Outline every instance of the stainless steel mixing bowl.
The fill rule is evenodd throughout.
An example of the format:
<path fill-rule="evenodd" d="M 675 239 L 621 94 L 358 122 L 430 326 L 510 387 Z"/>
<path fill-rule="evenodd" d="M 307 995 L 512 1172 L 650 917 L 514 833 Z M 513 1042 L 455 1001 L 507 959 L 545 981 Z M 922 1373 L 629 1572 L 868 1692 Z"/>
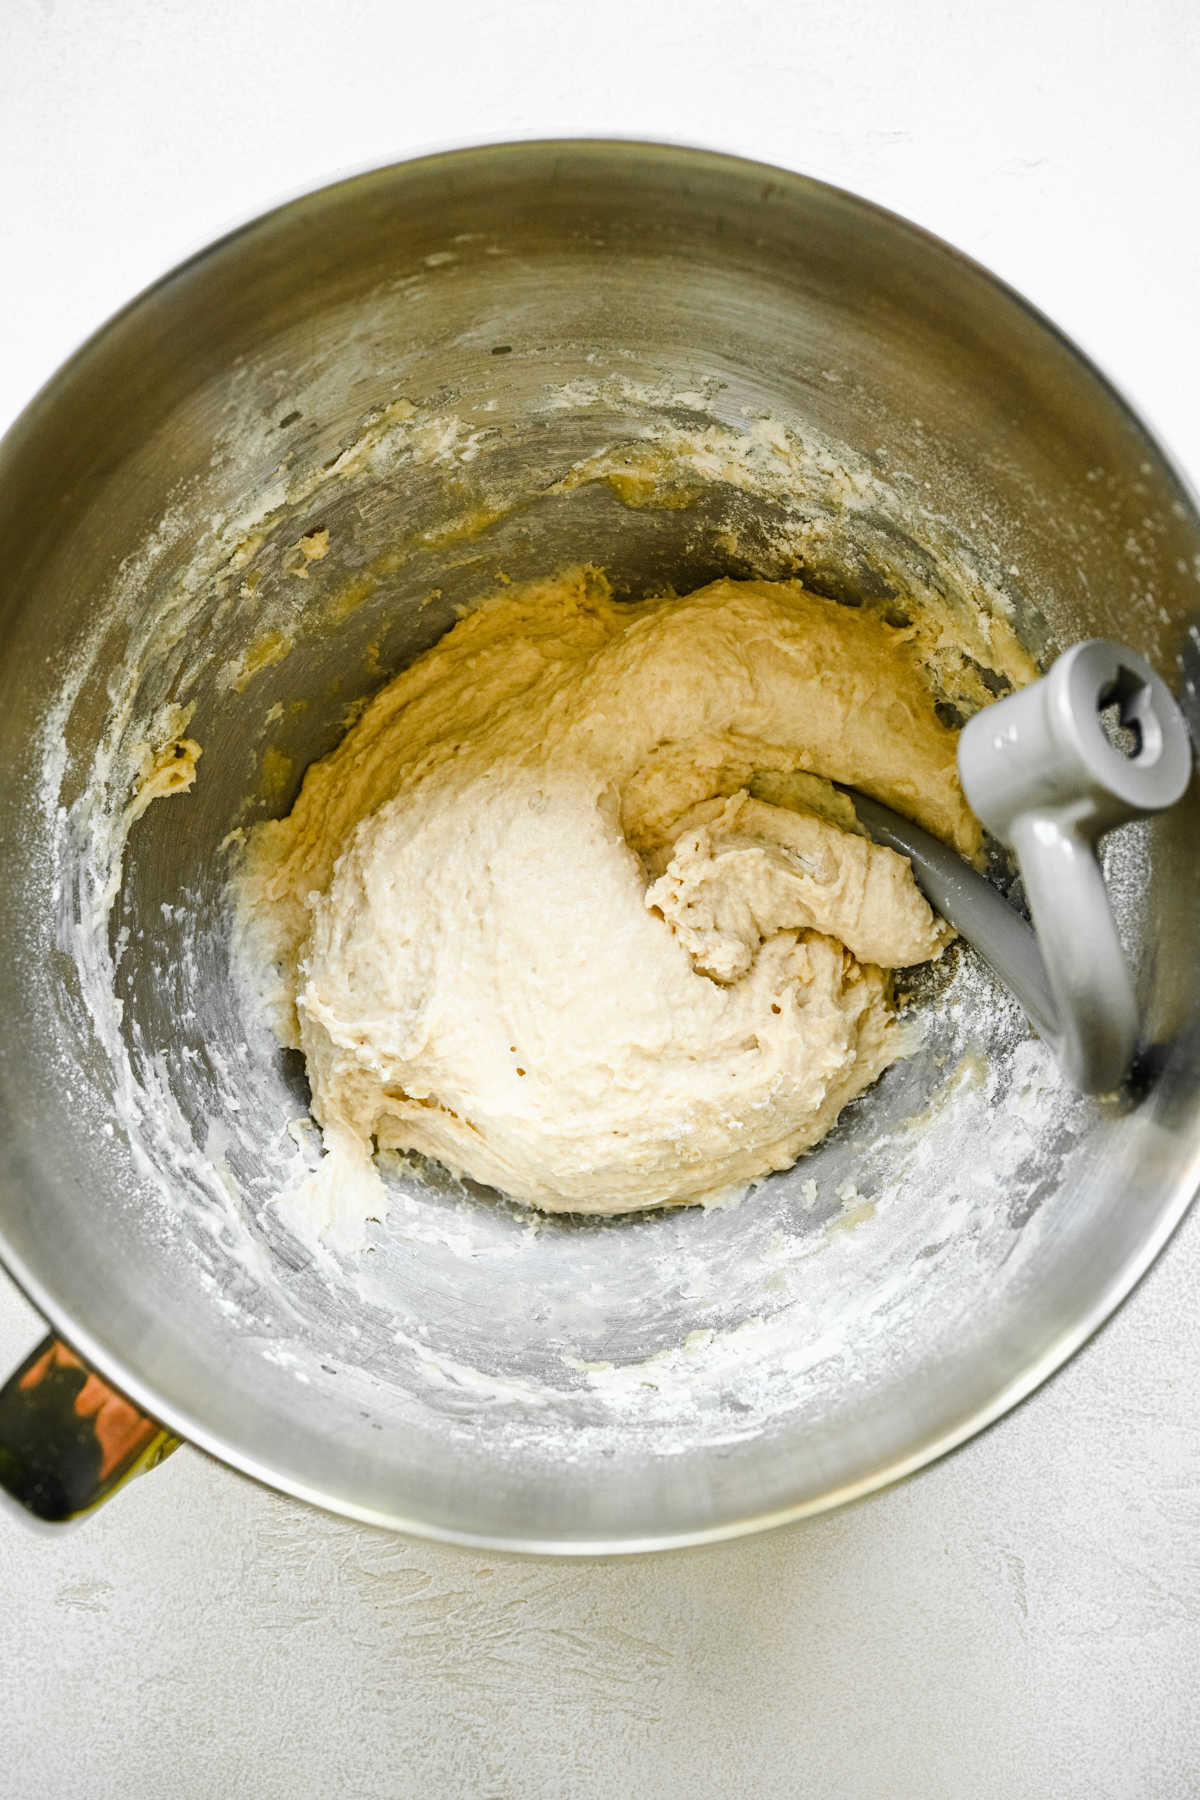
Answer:
<path fill-rule="evenodd" d="M 0 752 L 2 1255 L 40 1310 L 92 1366 L 179 1433 L 274 1486 L 354 1516 L 463 1542 L 554 1551 L 644 1548 L 717 1538 L 824 1508 L 913 1470 L 996 1418 L 1071 1354 L 1129 1291 L 1183 1215 L 1200 1168 L 1200 1006 L 1197 1002 L 1195 801 L 1113 842 L 1109 873 L 1135 963 L 1147 1041 L 1128 1091 L 1099 1103 L 1068 1096 L 1019 1018 L 965 953 L 919 992 L 925 1035 L 812 1156 L 735 1205 L 613 1221 L 544 1221 L 427 1169 L 393 1168 L 391 1213 L 360 1257 L 338 1260 L 296 1238 L 270 1199 L 303 1151 L 304 1076 L 274 1045 L 231 958 L 227 884 L 242 827 L 289 804 L 306 762 L 335 743 L 352 708 L 496 582 L 590 561 L 628 595 L 727 573 L 796 573 L 847 602 L 865 597 L 900 616 L 921 596 L 961 619 L 1012 617 L 1038 654 L 1093 633 L 1127 640 L 1172 680 L 1198 595 L 1200 517 L 1153 436 L 1071 344 L 991 276 L 913 226 L 819 182 L 696 150 L 580 141 L 472 149 L 369 173 L 280 208 L 174 272 L 104 328 L 51 382 L 9 434 L 0 457 Z M 143 747 L 175 733 L 204 748 L 194 791 L 125 813 Z"/>

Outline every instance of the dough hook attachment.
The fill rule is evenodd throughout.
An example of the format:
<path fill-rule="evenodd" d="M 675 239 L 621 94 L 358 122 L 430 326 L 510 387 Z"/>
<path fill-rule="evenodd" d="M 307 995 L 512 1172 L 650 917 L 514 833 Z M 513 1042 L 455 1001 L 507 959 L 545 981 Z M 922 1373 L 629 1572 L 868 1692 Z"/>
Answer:
<path fill-rule="evenodd" d="M 963 727 L 957 759 L 964 795 L 982 824 L 1016 855 L 1033 923 L 1032 928 L 981 874 L 930 834 L 855 789 L 855 810 L 871 837 L 908 857 L 929 903 L 981 954 L 1019 1000 L 1038 1034 L 1051 1045 L 1068 1080 L 1084 1092 L 1107 1092 L 1121 1084 L 1135 1052 L 1139 1020 L 1132 980 L 1112 914 L 1096 849 L 1101 835 L 1116 826 L 1167 808 L 1181 798 L 1190 780 L 1192 752 L 1183 715 L 1166 685 L 1140 656 L 1107 640 L 1093 639 L 1070 648 L 1040 680 L 984 709 Z M 1106 734 L 1102 715 L 1114 707 L 1129 746 L 1128 754 Z"/>

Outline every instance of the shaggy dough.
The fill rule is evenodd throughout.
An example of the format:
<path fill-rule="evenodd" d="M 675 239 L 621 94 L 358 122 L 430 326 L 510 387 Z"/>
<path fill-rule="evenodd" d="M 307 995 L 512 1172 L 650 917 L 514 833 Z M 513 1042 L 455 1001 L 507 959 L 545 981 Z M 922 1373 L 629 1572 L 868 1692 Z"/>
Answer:
<path fill-rule="evenodd" d="M 955 731 L 942 723 L 911 633 L 787 583 L 721 581 L 685 597 L 618 605 L 597 573 L 583 570 L 485 603 L 377 696 L 334 753 L 310 769 L 291 815 L 253 833 L 242 897 L 257 943 L 283 981 L 282 1035 L 303 1050 L 327 1153 L 308 1194 L 334 1226 L 383 1210 L 371 1144 L 415 1150 L 542 1209 L 611 1213 L 703 1198 L 792 1163 L 900 1052 L 886 971 L 938 956 L 951 934 L 918 892 L 906 860 L 866 839 L 830 778 L 860 787 L 973 855 L 980 835 L 957 784 Z"/>

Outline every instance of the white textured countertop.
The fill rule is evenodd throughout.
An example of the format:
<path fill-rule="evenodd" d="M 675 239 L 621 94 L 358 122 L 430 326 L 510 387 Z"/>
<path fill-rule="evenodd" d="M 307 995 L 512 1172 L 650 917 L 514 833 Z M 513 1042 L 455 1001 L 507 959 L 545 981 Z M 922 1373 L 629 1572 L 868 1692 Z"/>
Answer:
<path fill-rule="evenodd" d="M 508 1800 L 753 1796 L 771 1800 L 1192 1800 L 1200 1779 L 1200 1220 L 1195 1217 L 1114 1323 L 1063 1374 L 986 1437 L 902 1488 L 834 1517 L 740 1544 L 633 1562 L 527 1563 L 406 1543 L 275 1498 L 187 1448 L 80 1529 L 43 1538 L 0 1516 L 4 1635 L 0 1759 L 13 1800 L 156 1800 L 160 1795 Z M 0 264 L 6 274 L 0 353 L 0 424 L 7 421 L 80 338 L 141 285 L 230 224 L 331 175 L 455 139 L 570 133 L 646 135 L 709 142 L 821 175 L 886 202 L 973 252 L 1047 309 L 1135 396 L 1194 475 L 1200 472 L 1199 13 L 1189 0 L 1010 0 L 994 10 L 940 0 L 615 1 L 587 11 L 547 0 L 451 0 L 418 11 L 383 0 L 91 0 L 6 0 L 0 20 Z M 11 1364 L 39 1335 L 35 1314 L 0 1285 L 0 1360 Z"/>

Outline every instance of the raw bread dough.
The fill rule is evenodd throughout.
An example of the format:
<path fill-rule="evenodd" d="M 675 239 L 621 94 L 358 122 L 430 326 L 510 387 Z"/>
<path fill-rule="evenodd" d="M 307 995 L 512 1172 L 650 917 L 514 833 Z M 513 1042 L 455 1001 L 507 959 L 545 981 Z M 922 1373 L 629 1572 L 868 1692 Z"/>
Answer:
<path fill-rule="evenodd" d="M 242 897 L 256 941 L 282 978 L 282 1035 L 303 1050 L 327 1153 L 307 1198 L 344 1235 L 385 1201 L 371 1145 L 416 1150 L 540 1209 L 611 1213 L 704 1198 L 791 1163 L 900 1052 L 886 970 L 938 956 L 951 934 L 919 894 L 906 861 L 859 834 L 851 805 L 828 778 L 860 787 L 973 855 L 980 835 L 956 781 L 956 732 L 942 723 L 911 632 L 788 583 L 720 581 L 689 596 L 618 605 L 595 571 L 581 571 L 486 602 L 376 697 L 336 750 L 309 770 L 292 814 L 253 833 Z"/>

